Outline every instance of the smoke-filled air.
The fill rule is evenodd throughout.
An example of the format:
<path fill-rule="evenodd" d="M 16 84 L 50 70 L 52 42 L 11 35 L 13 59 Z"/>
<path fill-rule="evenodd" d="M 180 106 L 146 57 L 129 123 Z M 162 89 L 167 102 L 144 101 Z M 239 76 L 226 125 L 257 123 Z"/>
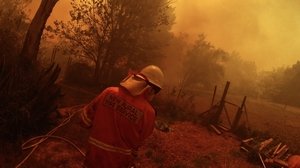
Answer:
<path fill-rule="evenodd" d="M 99 168 L 123 167 L 130 168 L 183 167 L 194 168 L 205 167 L 290 168 L 300 168 L 300 34 L 300 1 L 295 0 L 49 0 L 0 0 L 0 167 L 31 168 L 76 167 Z"/>
<path fill-rule="evenodd" d="M 230 52 L 238 52 L 243 59 L 253 61 L 256 63 L 259 70 L 271 70 L 280 66 L 287 66 L 292 64 L 299 60 L 300 46 L 300 39 L 298 38 L 300 34 L 300 2 L 296 0 L 287 1 L 281 0 L 266 0 L 262 1 L 256 0 L 247 0 L 243 1 L 235 0 L 228 1 L 222 0 L 178 0 L 173 3 L 176 8 L 176 22 L 172 30 L 177 33 L 180 32 L 185 32 L 191 35 L 193 40 L 198 33 L 204 33 L 209 41 L 216 46 L 224 49 Z"/>

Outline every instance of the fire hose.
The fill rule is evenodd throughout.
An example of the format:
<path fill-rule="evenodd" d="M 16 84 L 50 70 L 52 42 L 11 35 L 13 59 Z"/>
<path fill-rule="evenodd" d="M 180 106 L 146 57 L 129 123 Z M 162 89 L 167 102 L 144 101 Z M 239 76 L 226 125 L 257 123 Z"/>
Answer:
<path fill-rule="evenodd" d="M 76 113 L 79 112 L 84 105 L 78 105 L 71 108 L 74 109 L 79 108 L 71 114 L 70 113 L 70 112 L 67 113 L 68 115 L 58 126 L 54 128 L 45 135 L 34 137 L 22 144 L 22 150 L 26 150 L 32 148 L 32 149 L 28 155 L 14 168 L 20 168 L 30 157 L 39 146 L 41 144 L 49 138 L 58 139 L 63 141 L 69 144 L 75 148 L 75 149 L 81 153 L 81 155 L 85 157 L 85 153 L 77 146 L 71 141 L 63 137 L 53 135 L 58 129 L 70 122 L 72 117 L 75 116 Z M 39 141 L 30 145 L 27 145 L 37 140 L 39 140 Z"/>

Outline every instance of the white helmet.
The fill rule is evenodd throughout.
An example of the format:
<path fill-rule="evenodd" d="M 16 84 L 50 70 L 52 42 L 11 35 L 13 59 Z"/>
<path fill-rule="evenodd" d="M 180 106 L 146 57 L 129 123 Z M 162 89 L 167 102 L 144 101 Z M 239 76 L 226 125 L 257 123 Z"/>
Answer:
<path fill-rule="evenodd" d="M 162 87 L 164 80 L 164 75 L 160 68 L 154 65 L 150 65 L 144 68 L 140 71 L 140 74 L 144 75 L 149 82 L 153 85 L 159 88 L 160 89 L 162 89 Z"/>
<path fill-rule="evenodd" d="M 156 91 L 154 92 L 159 92 L 162 88 L 164 80 L 164 75 L 160 68 L 154 65 L 149 65 L 144 68 L 137 74 L 132 75 L 127 77 L 122 81 L 121 81 L 120 85 L 124 87 L 134 96 L 142 94 L 145 89 L 149 86 L 150 86 Z"/>

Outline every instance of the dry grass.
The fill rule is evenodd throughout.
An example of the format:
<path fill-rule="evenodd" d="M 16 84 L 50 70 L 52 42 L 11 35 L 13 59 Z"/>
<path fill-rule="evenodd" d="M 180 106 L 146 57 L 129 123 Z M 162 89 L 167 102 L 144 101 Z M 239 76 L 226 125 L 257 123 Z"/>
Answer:
<path fill-rule="evenodd" d="M 300 153 L 300 135 L 299 131 L 300 127 L 300 108 L 290 106 L 271 102 L 261 99 L 248 98 L 246 102 L 246 113 L 244 112 L 239 123 L 244 124 L 246 130 L 249 130 L 250 134 L 254 134 L 267 137 L 270 136 L 288 145 L 291 153 Z M 189 100 L 188 94 L 185 98 L 178 100 L 175 104 L 175 97 L 169 94 L 161 94 L 158 101 L 165 101 L 169 99 L 167 107 L 161 109 L 159 113 L 163 113 L 163 117 L 167 117 L 168 119 L 180 121 L 185 120 L 195 120 L 195 114 L 199 114 L 211 108 L 213 93 L 206 91 L 195 93 L 193 100 Z M 236 104 L 238 106 L 231 105 L 227 103 L 224 105 L 227 111 L 231 122 L 232 123 L 239 106 L 241 105 L 244 96 L 240 95 L 230 95 L 230 91 L 226 97 L 226 101 Z M 221 117 L 224 126 L 231 127 L 223 109 Z M 213 104 L 216 104 L 220 101 L 222 94 L 220 90 L 216 95 L 215 100 Z M 174 104 L 180 108 L 173 108 Z M 193 106 L 193 109 L 189 108 Z M 241 133 L 245 135 L 247 133 Z"/>
<path fill-rule="evenodd" d="M 283 142 L 288 144 L 292 153 L 300 153 L 300 135 L 299 131 L 300 127 L 300 108 L 290 106 L 271 102 L 261 99 L 247 98 L 246 105 L 246 110 L 248 117 L 248 123 L 245 122 L 247 120 L 245 112 L 242 116 L 240 123 L 246 123 L 246 127 L 248 125 L 253 132 L 258 132 L 267 136 L 271 136 Z M 203 106 L 195 110 L 198 112 L 203 112 L 203 109 L 210 109 L 210 102 L 209 98 L 213 96 L 206 93 L 200 94 L 197 98 L 197 102 L 202 101 Z M 225 101 L 228 101 L 238 105 L 239 107 L 242 102 L 243 96 L 232 95 L 228 95 Z M 227 110 L 232 122 L 234 118 L 237 108 L 231 105 L 227 104 L 226 105 Z M 224 110 L 223 113 L 223 123 L 228 124 L 227 120 L 224 116 Z M 215 102 L 220 100 L 221 95 L 220 94 L 216 96 Z"/>
<path fill-rule="evenodd" d="M 140 149 L 140 156 L 138 162 L 141 168 L 155 168 L 159 167 L 168 168 L 179 168 L 183 167 L 194 168 L 202 168 L 200 167 L 211 168 L 215 167 L 222 168 L 226 168 L 230 167 L 233 168 L 237 167 L 250 168 L 255 168 L 259 167 L 248 162 L 245 153 L 240 152 L 239 146 L 239 142 L 233 134 L 226 133 L 221 136 L 218 136 L 204 127 L 199 127 L 190 122 L 176 122 L 171 125 L 171 132 L 166 133 L 155 130 L 153 134 Z"/>

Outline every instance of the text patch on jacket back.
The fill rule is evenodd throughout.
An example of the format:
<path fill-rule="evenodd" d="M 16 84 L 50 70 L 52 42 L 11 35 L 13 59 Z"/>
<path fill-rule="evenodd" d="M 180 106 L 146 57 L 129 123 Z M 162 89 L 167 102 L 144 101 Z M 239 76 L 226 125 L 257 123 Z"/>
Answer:
<path fill-rule="evenodd" d="M 111 108 L 120 113 L 126 118 L 131 121 L 135 123 L 137 123 L 143 114 L 140 110 L 130 104 L 124 100 L 120 98 L 113 94 L 107 94 L 104 101 L 104 106 Z"/>

